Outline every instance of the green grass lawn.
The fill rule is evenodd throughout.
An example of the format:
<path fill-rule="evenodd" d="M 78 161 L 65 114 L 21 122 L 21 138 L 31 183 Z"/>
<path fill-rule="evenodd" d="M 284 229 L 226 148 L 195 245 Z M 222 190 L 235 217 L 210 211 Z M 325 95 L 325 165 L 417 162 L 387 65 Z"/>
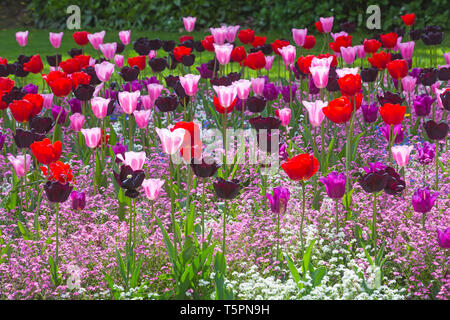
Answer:
<path fill-rule="evenodd" d="M 23 49 L 24 55 L 31 55 L 39 53 L 44 63 L 44 73 L 50 71 L 46 61 L 46 55 L 55 55 L 55 50 L 51 45 L 49 41 L 49 30 L 29 29 L 28 45 Z M 5 57 L 11 62 L 15 61 L 18 55 L 22 54 L 22 49 L 17 43 L 15 37 L 15 32 L 27 30 L 12 28 L 0 30 L 0 57 Z M 178 37 L 187 33 L 131 31 L 131 42 L 141 37 L 148 37 L 149 39 L 158 38 L 164 40 L 172 39 L 178 42 Z M 416 42 L 414 53 L 414 66 L 424 67 L 428 65 L 429 61 L 429 48 L 420 40 Z M 74 30 L 65 30 L 61 47 L 57 52 L 63 54 L 63 60 L 70 57 L 67 53 L 70 49 L 78 47 L 72 37 Z M 442 54 L 450 51 L 450 32 L 446 32 L 444 41 L 439 47 L 437 51 L 438 57 L 438 64 L 445 64 Z M 297 56 L 309 54 L 317 54 L 321 52 L 324 43 L 323 35 L 316 35 L 316 45 L 314 49 L 307 51 L 303 49 L 297 51 Z M 268 33 L 264 33 L 267 37 L 266 43 L 281 38 L 287 39 L 293 42 L 291 34 Z M 111 31 L 106 31 L 104 43 L 120 41 L 118 35 L 119 30 Z M 197 55 L 195 66 L 212 58 L 212 53 L 204 51 L 199 58 Z M 370 37 L 370 34 L 365 34 L 359 33 L 353 35 L 353 42 L 355 45 L 359 43 L 366 37 Z M 90 44 L 84 47 L 86 53 L 97 59 L 98 55 Z M 195 32 L 190 34 L 197 40 L 202 39 L 210 33 L 202 32 Z M 30 75 L 27 80 L 35 82 L 38 84 L 41 82 L 40 75 Z M 129 56 L 137 55 L 129 44 Z M 164 56 L 168 55 L 160 49 L 159 56 Z M 256 72 L 251 71 L 250 76 L 257 76 Z M 275 75 L 275 68 L 273 68 L 271 74 Z M 93 33 L 101 30 L 89 30 Z M 330 49 L 326 47 L 325 50 L 331 53 Z M 328 43 L 330 38 L 328 35 L 327 41 Z M 236 72 L 236 66 L 233 66 Z"/>

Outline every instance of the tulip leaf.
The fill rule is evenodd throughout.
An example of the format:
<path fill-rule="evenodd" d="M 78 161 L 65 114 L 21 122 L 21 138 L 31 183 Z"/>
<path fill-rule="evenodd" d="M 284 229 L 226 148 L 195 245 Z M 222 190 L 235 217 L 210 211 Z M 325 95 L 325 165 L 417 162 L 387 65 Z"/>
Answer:
<path fill-rule="evenodd" d="M 291 272 L 291 274 L 294 280 L 298 285 L 300 280 L 300 275 L 292 259 L 287 254 L 284 256 L 287 262 L 289 268 Z M 303 288 L 303 285 L 302 286 Z"/>
<path fill-rule="evenodd" d="M 327 271 L 326 267 L 325 266 L 321 266 L 314 271 L 312 272 L 310 272 L 313 284 L 314 288 L 315 287 L 319 286 L 321 282 Z"/>

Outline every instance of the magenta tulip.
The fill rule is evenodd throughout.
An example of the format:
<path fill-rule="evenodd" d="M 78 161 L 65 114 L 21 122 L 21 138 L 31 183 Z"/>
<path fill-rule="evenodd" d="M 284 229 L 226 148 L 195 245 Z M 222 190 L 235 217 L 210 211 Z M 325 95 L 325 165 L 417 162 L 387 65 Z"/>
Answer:
<path fill-rule="evenodd" d="M 307 28 L 303 29 L 298 29 L 292 28 L 293 39 L 297 46 L 301 47 L 304 45 L 306 36 L 307 34 Z"/>
<path fill-rule="evenodd" d="M 62 39 L 64 33 L 62 32 L 58 33 L 54 33 L 50 32 L 49 35 L 49 40 L 52 46 L 56 49 L 60 48 Z"/>
<path fill-rule="evenodd" d="M 188 96 L 194 96 L 197 92 L 198 83 L 201 77 L 200 75 L 187 74 L 187 75 L 179 77 L 180 82 L 185 92 Z"/>
<path fill-rule="evenodd" d="M 147 128 L 149 120 L 151 114 L 151 110 L 145 110 L 137 111 L 137 110 L 133 112 L 137 126 L 141 129 Z"/>
<path fill-rule="evenodd" d="M 126 46 L 127 45 L 130 43 L 131 35 L 131 30 L 124 30 L 119 32 L 119 38 L 123 44 L 124 45 Z"/>
<path fill-rule="evenodd" d="M 114 56 L 116 52 L 117 48 L 117 43 L 115 42 L 111 43 L 107 43 L 103 44 L 103 43 L 99 45 L 99 47 L 102 53 L 107 60 L 111 60 Z"/>
<path fill-rule="evenodd" d="M 27 45 L 28 33 L 29 35 L 28 29 L 27 31 L 21 32 L 16 32 L 16 41 L 18 42 L 19 46 L 24 47 Z"/>
<path fill-rule="evenodd" d="M 79 132 L 82 129 L 85 119 L 84 115 L 83 115 L 79 113 L 75 113 L 69 117 L 71 125 L 71 127 L 75 132 Z"/>
<path fill-rule="evenodd" d="M 29 172 L 30 166 L 32 159 L 31 155 L 27 154 L 26 155 L 26 159 L 24 155 L 19 155 L 16 157 L 8 153 L 7 157 L 8 159 L 11 163 L 16 173 L 17 177 L 22 177 L 26 174 L 24 173 Z M 25 170 L 25 161 L 26 163 L 26 171 Z"/>

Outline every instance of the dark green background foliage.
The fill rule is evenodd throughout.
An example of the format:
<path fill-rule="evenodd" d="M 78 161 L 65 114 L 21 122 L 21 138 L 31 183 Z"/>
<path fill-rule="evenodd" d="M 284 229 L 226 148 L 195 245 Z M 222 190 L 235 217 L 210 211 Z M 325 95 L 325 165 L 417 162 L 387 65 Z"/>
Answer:
<path fill-rule="evenodd" d="M 444 29 L 448 29 L 448 23 L 449 9 L 448 0 L 425 0 L 403 1 L 381 0 L 370 2 L 363 0 L 309 0 L 305 1 L 293 0 L 276 1 L 272 0 L 249 1 L 241 0 L 178 0 L 172 1 L 159 0 L 31 0 L 26 10 L 37 28 L 64 29 L 67 17 L 66 8 L 73 3 L 81 7 L 81 18 L 82 28 L 124 29 L 166 31 L 177 31 L 183 27 L 181 17 L 190 15 L 197 17 L 196 30 L 200 31 L 210 26 L 218 26 L 222 23 L 252 27 L 259 31 L 286 31 L 293 27 L 308 27 L 311 31 L 315 30 L 314 23 L 321 16 L 325 17 L 333 15 L 335 19 L 335 31 L 339 31 L 338 24 L 347 20 L 358 22 L 358 31 L 366 31 L 365 22 L 368 16 L 365 12 L 368 5 L 375 4 L 380 5 L 382 27 L 385 31 L 403 24 L 399 15 L 412 12 L 416 13 L 416 28 L 421 28 L 426 25 L 441 25 Z"/>

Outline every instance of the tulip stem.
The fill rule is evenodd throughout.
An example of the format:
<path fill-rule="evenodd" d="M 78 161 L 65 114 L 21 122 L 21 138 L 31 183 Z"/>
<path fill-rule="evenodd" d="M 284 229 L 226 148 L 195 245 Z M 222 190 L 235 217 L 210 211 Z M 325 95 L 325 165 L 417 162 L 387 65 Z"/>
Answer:
<path fill-rule="evenodd" d="M 205 179 L 203 179 L 202 188 L 202 201 L 201 199 L 202 207 L 202 241 L 204 241 L 205 237 L 205 227 L 204 222 L 205 204 Z"/>
<path fill-rule="evenodd" d="M 52 145 L 55 141 L 57 128 L 58 126 L 58 122 L 63 110 L 63 106 L 61 104 L 59 112 L 55 121 L 55 126 L 53 130 L 52 143 Z"/>
<path fill-rule="evenodd" d="M 224 213 L 223 218 L 223 233 L 222 250 L 223 255 L 225 258 L 225 252 L 226 246 L 225 242 L 226 236 L 226 217 L 228 209 L 228 201 L 229 200 L 225 199 Z"/>
<path fill-rule="evenodd" d="M 300 228 L 300 236 L 302 252 L 302 256 L 303 256 L 304 250 L 304 245 L 303 232 L 303 228 L 305 209 L 305 182 L 303 181 L 301 181 L 302 191 L 302 212 Z"/>
<path fill-rule="evenodd" d="M 436 141 L 436 147 L 435 164 L 435 189 L 438 190 L 439 178 L 439 145 L 439 141 Z"/>
<path fill-rule="evenodd" d="M 59 262 L 59 203 L 56 203 L 56 247 L 55 264 L 56 266 L 55 275 L 56 276 L 57 270 Z M 56 282 L 56 278 L 55 276 L 55 282 Z"/>
<path fill-rule="evenodd" d="M 131 115 L 128 115 L 129 129 L 129 136 L 130 150 L 133 150 L 133 146 L 132 131 L 132 122 Z"/>
<path fill-rule="evenodd" d="M 377 202 L 377 193 L 374 193 L 373 208 L 373 227 L 372 225 L 373 231 L 372 237 L 373 239 L 374 256 L 374 260 L 376 259 L 377 255 L 377 228 L 376 230 L 377 208 L 376 206 Z"/>
<path fill-rule="evenodd" d="M 280 255 L 279 246 L 281 240 L 280 235 L 280 212 L 278 212 L 277 219 L 277 254 L 276 258 L 277 260 Z"/>
<path fill-rule="evenodd" d="M 339 199 L 337 197 L 335 200 L 335 209 L 336 213 L 335 211 L 336 217 L 336 233 L 339 234 L 339 218 L 338 203 Z"/>
<path fill-rule="evenodd" d="M 226 175 L 228 173 L 228 169 L 226 164 L 227 158 L 227 114 L 226 109 L 223 115 L 223 138 L 224 148 L 223 163 Z"/>

